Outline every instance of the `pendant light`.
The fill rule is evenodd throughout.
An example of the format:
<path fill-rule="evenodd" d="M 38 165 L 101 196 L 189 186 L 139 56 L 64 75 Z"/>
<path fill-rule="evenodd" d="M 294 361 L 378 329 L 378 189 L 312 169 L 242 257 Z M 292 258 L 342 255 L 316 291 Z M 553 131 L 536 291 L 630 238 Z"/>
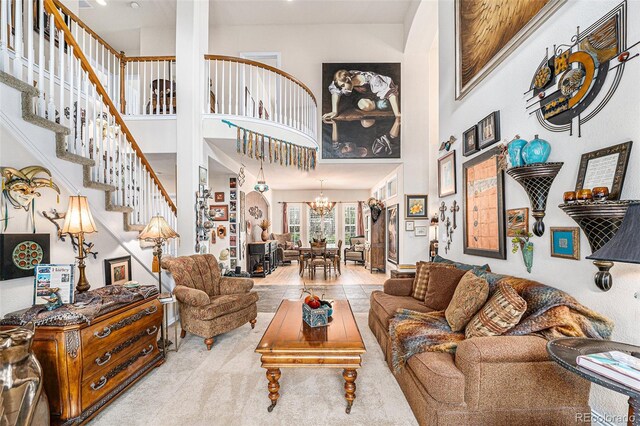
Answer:
<path fill-rule="evenodd" d="M 255 186 L 254 185 L 254 190 L 262 194 L 268 191 L 269 187 L 266 182 L 263 169 L 263 163 L 261 158 L 261 163 L 260 170 L 258 174 L 258 180 Z"/>

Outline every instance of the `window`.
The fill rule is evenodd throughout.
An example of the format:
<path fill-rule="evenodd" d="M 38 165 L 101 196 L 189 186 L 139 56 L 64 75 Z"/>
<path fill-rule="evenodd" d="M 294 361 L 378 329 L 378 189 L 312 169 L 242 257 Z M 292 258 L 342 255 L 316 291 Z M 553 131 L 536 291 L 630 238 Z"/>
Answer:
<path fill-rule="evenodd" d="M 301 239 L 301 210 L 300 206 L 289 206 L 288 209 L 287 220 L 288 218 L 288 230 L 287 232 L 291 234 L 292 240 L 295 243 Z"/>
<path fill-rule="evenodd" d="M 346 205 L 344 209 L 344 235 L 345 243 L 349 244 L 351 237 L 356 236 L 357 228 L 357 211 L 355 205 Z"/>
<path fill-rule="evenodd" d="M 336 209 L 334 208 L 329 213 L 325 214 L 323 218 L 311 209 L 309 213 L 309 239 L 318 238 L 326 238 L 327 245 L 336 245 L 336 223 L 335 216 Z"/>

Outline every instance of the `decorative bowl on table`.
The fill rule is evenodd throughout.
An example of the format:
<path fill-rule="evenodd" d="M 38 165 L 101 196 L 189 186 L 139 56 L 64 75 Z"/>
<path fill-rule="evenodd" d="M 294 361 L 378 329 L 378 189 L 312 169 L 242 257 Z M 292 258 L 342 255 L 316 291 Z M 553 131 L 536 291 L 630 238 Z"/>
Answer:
<path fill-rule="evenodd" d="M 140 286 L 139 282 L 135 281 L 128 281 L 123 284 L 123 287 L 128 288 L 137 288 Z"/>
<path fill-rule="evenodd" d="M 328 305 L 322 305 L 318 308 L 314 309 L 310 307 L 307 303 L 302 303 L 303 321 L 311 327 L 319 327 L 328 325 L 330 315 L 329 314 L 329 310 L 333 311 Z"/>

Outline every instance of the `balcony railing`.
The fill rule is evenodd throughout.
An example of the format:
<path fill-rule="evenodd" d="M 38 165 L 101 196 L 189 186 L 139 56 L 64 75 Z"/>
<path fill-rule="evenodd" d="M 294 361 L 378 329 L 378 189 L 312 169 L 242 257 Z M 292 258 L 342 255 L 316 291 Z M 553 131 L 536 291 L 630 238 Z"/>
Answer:
<path fill-rule="evenodd" d="M 123 107 L 122 112 L 127 115 L 157 115 L 155 116 L 176 114 L 176 99 L 175 95 L 176 85 L 176 60 L 175 56 L 128 57 L 123 55 L 123 66 L 122 103 Z"/>
<path fill-rule="evenodd" d="M 259 62 L 227 56 L 205 55 L 205 79 L 206 104 L 203 111 L 210 113 L 257 118 L 293 128 L 316 140 L 317 134 L 317 106 L 315 97 L 309 88 L 294 77 L 278 69 Z"/>

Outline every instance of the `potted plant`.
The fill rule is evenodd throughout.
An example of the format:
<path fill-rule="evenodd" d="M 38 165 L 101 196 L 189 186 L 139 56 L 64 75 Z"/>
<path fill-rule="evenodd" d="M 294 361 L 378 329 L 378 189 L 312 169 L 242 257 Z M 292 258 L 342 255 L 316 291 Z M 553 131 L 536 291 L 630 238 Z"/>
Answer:
<path fill-rule="evenodd" d="M 262 230 L 261 237 L 262 241 L 267 241 L 269 238 L 268 229 L 271 223 L 268 219 L 263 219 L 258 225 Z"/>
<path fill-rule="evenodd" d="M 519 230 L 514 238 L 512 238 L 512 251 L 514 254 L 520 249 L 522 253 L 523 259 L 528 272 L 531 273 L 531 270 L 533 262 L 534 244 L 529 239 L 534 235 L 528 231 Z"/>

